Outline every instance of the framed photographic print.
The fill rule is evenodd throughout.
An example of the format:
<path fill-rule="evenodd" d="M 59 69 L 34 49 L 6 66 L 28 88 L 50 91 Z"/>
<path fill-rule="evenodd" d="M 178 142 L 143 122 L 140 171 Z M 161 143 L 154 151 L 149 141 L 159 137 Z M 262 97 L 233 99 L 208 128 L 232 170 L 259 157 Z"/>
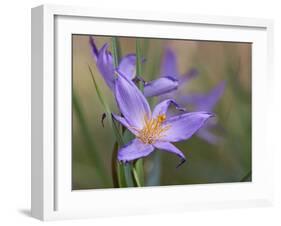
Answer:
<path fill-rule="evenodd" d="M 180 211 L 192 209 L 218 208 L 268 205 L 272 203 L 272 179 L 268 176 L 272 170 L 272 153 L 267 142 L 268 126 L 267 121 L 272 73 L 272 21 L 259 19 L 185 15 L 147 12 L 127 12 L 46 5 L 32 9 L 32 216 L 44 220 Z"/>

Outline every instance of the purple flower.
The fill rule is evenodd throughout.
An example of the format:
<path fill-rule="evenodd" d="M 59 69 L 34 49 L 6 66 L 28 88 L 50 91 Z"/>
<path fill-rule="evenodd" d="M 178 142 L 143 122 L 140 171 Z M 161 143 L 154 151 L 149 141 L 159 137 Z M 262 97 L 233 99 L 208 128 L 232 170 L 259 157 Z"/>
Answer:
<path fill-rule="evenodd" d="M 160 78 L 146 84 L 144 88 L 144 93 L 146 97 L 165 95 L 166 94 L 170 96 L 173 92 L 174 91 L 175 92 L 182 83 L 186 82 L 193 77 L 197 75 L 197 70 L 193 69 L 185 73 L 184 75 L 180 76 L 178 71 L 177 68 L 176 56 L 175 55 L 171 49 L 167 48 L 165 51 L 161 67 Z"/>
<path fill-rule="evenodd" d="M 166 48 L 161 65 L 161 71 L 160 75 L 163 79 L 164 76 L 164 78 L 168 76 L 172 77 L 175 81 L 178 81 L 178 86 L 174 91 L 166 93 L 163 95 L 159 96 L 161 100 L 168 98 L 177 98 L 182 95 L 180 89 L 183 85 L 187 84 L 190 80 L 198 75 L 198 71 L 194 68 L 191 69 L 181 75 L 178 70 L 177 62 L 177 58 L 173 50 L 169 48 Z M 157 93 L 157 89 L 153 92 Z"/>
<path fill-rule="evenodd" d="M 222 81 L 210 91 L 207 93 L 201 94 L 203 93 L 197 94 L 191 94 L 184 96 L 181 97 L 181 102 L 183 102 L 186 104 L 191 104 L 196 110 L 211 111 L 212 111 L 224 92 L 225 87 L 226 83 L 225 81 Z"/>
<path fill-rule="evenodd" d="M 185 105 L 189 105 L 193 106 L 193 110 L 200 111 L 213 111 L 214 108 L 221 97 L 223 95 L 226 83 L 225 81 L 221 81 L 217 86 L 207 93 L 203 94 L 191 94 L 184 96 L 181 97 L 180 103 L 184 104 L 185 107 Z M 213 133 L 212 133 L 211 129 L 216 128 L 218 127 L 218 123 L 216 118 L 213 119 L 208 121 L 196 134 L 199 137 L 205 140 L 209 143 L 214 144 L 216 144 L 221 141 L 221 137 L 218 136 Z"/>
<path fill-rule="evenodd" d="M 178 72 L 177 65 L 177 61 L 175 53 L 170 48 L 166 48 L 162 62 L 161 67 L 161 73 L 160 73 L 162 77 L 171 76 L 176 80 L 178 80 L 180 85 L 181 84 L 187 82 L 192 78 L 193 78 L 198 75 L 198 71 L 195 69 L 193 69 L 189 70 L 182 75 Z"/>
<path fill-rule="evenodd" d="M 114 90 L 115 72 L 116 68 L 114 67 L 114 63 L 112 55 L 108 50 L 109 45 L 107 43 L 103 45 L 101 49 L 99 50 L 95 44 L 94 38 L 90 36 L 90 44 L 92 51 L 93 56 L 95 60 L 97 67 L 104 79 L 106 83 L 113 92 Z M 133 79 L 135 77 L 136 59 L 136 55 L 134 54 L 128 54 L 122 58 L 119 65 L 117 69 L 129 79 Z"/>
<path fill-rule="evenodd" d="M 144 94 L 146 97 L 150 97 L 162 95 L 169 93 L 177 89 L 178 87 L 178 80 L 177 80 L 172 77 L 170 77 L 166 76 L 152 81 L 150 82 L 145 83 L 144 88 Z"/>
<path fill-rule="evenodd" d="M 117 68 L 114 67 L 114 63 L 112 55 L 108 50 L 109 45 L 107 43 L 103 45 L 103 47 L 99 50 L 96 45 L 93 37 L 90 37 L 90 45 L 92 50 L 92 54 L 95 61 L 98 69 L 103 77 L 106 83 L 112 91 L 114 91 L 115 75 L 116 71 L 118 71 L 124 75 L 127 79 L 131 80 L 135 78 L 136 74 L 136 54 L 128 54 L 122 58 Z M 144 92 L 145 96 L 153 96 L 156 94 L 152 92 L 157 86 L 157 96 L 171 91 L 177 88 L 178 84 L 177 80 L 172 77 L 167 76 L 162 78 L 152 81 L 145 83 L 144 88 Z"/>
<path fill-rule="evenodd" d="M 167 48 L 164 55 L 161 67 L 161 76 L 173 75 L 175 80 L 179 80 L 179 85 L 177 89 L 164 95 L 159 96 L 160 101 L 161 100 L 169 98 L 173 98 L 179 103 L 183 106 L 192 106 L 194 111 L 205 111 L 212 112 L 215 106 L 221 97 L 224 91 L 225 87 L 225 82 L 223 81 L 212 90 L 206 94 L 193 94 L 183 95 L 181 89 L 183 87 L 188 84 L 191 79 L 198 75 L 198 71 L 194 69 L 189 70 L 184 75 L 180 75 L 177 68 L 177 61 L 175 53 L 171 49 Z M 218 119 L 214 118 L 208 121 L 196 134 L 199 137 L 203 139 L 212 144 L 218 143 L 221 139 L 210 131 L 212 128 L 217 126 L 217 120 Z M 156 89 L 153 93 L 157 93 Z"/>
<path fill-rule="evenodd" d="M 152 112 L 145 97 L 133 82 L 121 74 L 117 76 L 115 83 L 115 97 L 122 116 L 114 115 L 112 116 L 136 136 L 136 138 L 120 149 L 118 153 L 118 160 L 124 162 L 130 161 L 147 156 L 153 152 L 156 148 L 165 151 L 173 153 L 180 157 L 182 164 L 185 160 L 185 155 L 175 146 L 170 142 L 176 142 L 185 140 L 190 138 L 197 130 L 201 128 L 208 119 L 213 116 L 211 113 L 201 111 L 201 112 L 184 113 L 173 117 L 167 117 L 166 112 L 171 104 L 178 106 L 174 100 L 170 99 L 165 100 L 156 105 Z"/>

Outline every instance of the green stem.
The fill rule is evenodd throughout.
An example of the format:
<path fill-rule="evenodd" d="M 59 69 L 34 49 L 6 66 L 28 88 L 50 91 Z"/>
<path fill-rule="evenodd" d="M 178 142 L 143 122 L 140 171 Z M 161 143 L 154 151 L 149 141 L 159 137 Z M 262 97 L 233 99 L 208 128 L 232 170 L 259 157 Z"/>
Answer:
<path fill-rule="evenodd" d="M 137 76 L 141 76 L 142 74 L 142 59 L 141 44 L 139 39 L 137 39 L 136 42 L 136 55 L 137 59 L 136 68 L 136 74 Z"/>
<path fill-rule="evenodd" d="M 119 187 L 118 181 L 118 177 L 119 177 L 118 173 L 116 169 L 117 167 L 117 163 L 116 159 L 118 148 L 118 143 L 116 142 L 115 141 L 112 152 L 111 167 L 113 184 L 115 188 Z"/>
<path fill-rule="evenodd" d="M 131 173 L 131 166 L 127 165 L 117 162 L 116 168 L 118 176 L 118 183 L 120 187 L 128 187 L 133 186 L 133 179 Z M 112 40 L 112 51 L 114 62 L 115 68 L 117 68 L 119 64 L 119 61 L 121 57 L 121 51 L 118 38 L 116 37 L 112 37 L 111 42 Z M 122 131 L 122 127 L 118 126 L 115 122 L 113 118 L 112 120 L 112 127 L 119 147 L 123 146 L 125 137 Z M 116 158 L 117 160 L 117 155 Z"/>
<path fill-rule="evenodd" d="M 137 187 L 141 187 L 142 186 L 137 172 L 135 168 L 133 166 L 132 170 L 133 170 L 134 179 L 137 185 Z"/>
<path fill-rule="evenodd" d="M 144 176 L 143 163 L 143 159 L 139 159 L 134 163 L 136 164 L 132 166 L 133 174 L 135 181 L 138 187 L 144 185 Z M 136 55 L 137 59 L 136 68 L 136 74 L 137 76 L 141 76 L 142 74 L 142 59 L 143 59 L 141 46 L 140 39 L 137 39 L 136 42 Z M 143 83 L 140 81 L 138 85 L 140 90 L 143 91 Z"/>
<path fill-rule="evenodd" d="M 118 182 L 118 184 L 119 188 L 126 187 L 128 187 L 127 179 L 126 178 L 125 169 L 122 163 L 117 162 L 116 168 L 118 177 L 117 176 Z M 115 160 L 116 162 L 116 159 Z"/>
<path fill-rule="evenodd" d="M 117 68 L 119 64 L 119 61 L 121 57 L 121 51 L 119 42 L 117 37 L 112 37 L 111 40 L 112 44 L 112 48 L 114 63 L 115 68 Z"/>
<path fill-rule="evenodd" d="M 117 155 L 118 149 L 119 147 L 118 142 L 115 142 L 112 153 L 112 171 L 113 181 L 114 187 L 128 187 L 126 180 L 125 172 L 123 167 L 121 165 L 117 160 Z"/>
<path fill-rule="evenodd" d="M 141 186 L 144 186 L 144 169 L 143 167 L 144 161 L 143 159 L 139 159 L 137 160 L 136 161 L 134 167 L 136 172 L 138 176 L 138 180 L 139 180 Z"/>
<path fill-rule="evenodd" d="M 136 65 L 136 76 L 142 76 L 142 62 L 143 56 L 142 58 L 141 44 L 139 39 L 137 39 L 136 42 L 136 62 L 137 60 Z M 142 81 L 139 81 L 138 86 L 141 91 L 143 91 L 144 87 Z"/>

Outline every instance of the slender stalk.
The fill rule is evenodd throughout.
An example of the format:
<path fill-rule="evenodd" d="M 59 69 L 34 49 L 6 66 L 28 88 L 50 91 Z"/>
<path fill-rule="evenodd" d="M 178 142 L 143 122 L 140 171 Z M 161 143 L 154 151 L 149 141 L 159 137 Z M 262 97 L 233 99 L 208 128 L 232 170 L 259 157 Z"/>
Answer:
<path fill-rule="evenodd" d="M 141 187 L 142 185 L 140 181 L 140 179 L 138 173 L 134 167 L 133 166 L 132 172 L 133 170 L 134 179 L 138 187 Z"/>
<path fill-rule="evenodd" d="M 119 179 L 118 176 L 118 172 L 116 172 L 116 167 L 117 169 L 116 163 L 117 165 L 116 159 L 118 148 L 118 143 L 116 142 L 115 141 L 112 152 L 111 166 L 112 176 L 113 184 L 115 188 L 119 187 L 119 182 L 118 184 Z"/>
<path fill-rule="evenodd" d="M 134 167 L 136 172 L 138 175 L 139 184 L 142 186 L 144 186 L 144 170 L 143 166 L 144 162 L 143 159 L 138 159 L 135 163 Z"/>
<path fill-rule="evenodd" d="M 146 186 L 152 186 L 159 185 L 160 181 L 161 161 L 161 152 L 156 150 L 153 156 L 152 155 L 153 167 L 149 173 L 148 171 L 147 179 L 145 185 Z"/>
<path fill-rule="evenodd" d="M 118 147 L 119 147 L 118 142 L 115 142 L 112 153 L 112 171 L 113 181 L 114 187 L 128 187 L 126 180 L 126 176 L 125 174 L 124 167 L 122 167 L 120 163 L 116 161 L 117 157 Z"/>
<path fill-rule="evenodd" d="M 154 46 L 154 50 L 152 54 L 154 55 L 150 58 L 152 58 L 154 59 L 152 64 L 150 64 L 150 68 L 149 66 L 147 73 L 148 75 L 148 79 L 151 80 L 155 79 L 156 75 L 159 73 L 159 69 L 161 64 L 161 61 L 162 51 L 158 44 L 157 46 Z"/>
<path fill-rule="evenodd" d="M 117 172 L 118 184 L 119 188 L 126 187 L 128 187 L 126 176 L 123 164 L 120 163 L 116 161 L 116 160 L 115 158 L 115 162 L 117 162 L 116 168 Z"/>
<path fill-rule="evenodd" d="M 120 58 L 121 58 L 121 54 L 120 45 L 117 37 L 112 37 L 111 40 L 112 44 L 112 48 L 114 63 L 115 68 L 117 68 L 118 67 Z"/>
<path fill-rule="evenodd" d="M 142 60 L 143 60 L 141 48 L 141 44 L 139 39 L 137 39 L 136 42 L 136 56 L 137 60 L 136 65 L 136 76 L 141 77 L 142 75 Z M 139 80 L 138 86 L 141 91 L 143 91 L 143 83 L 140 81 Z"/>
<path fill-rule="evenodd" d="M 137 39 L 136 42 L 136 55 L 137 59 L 136 68 L 136 74 L 137 76 L 141 76 L 142 74 L 142 55 L 141 48 L 141 44 L 139 39 Z"/>
<path fill-rule="evenodd" d="M 124 164 L 117 162 L 116 167 L 117 165 L 116 171 L 117 169 L 118 179 L 118 183 L 120 187 L 129 187 L 133 186 L 133 180 L 131 174 L 131 166 L 128 164 Z M 119 41 L 117 37 L 112 37 L 111 42 L 112 40 L 112 51 L 114 62 L 115 68 L 117 68 L 119 64 L 119 61 L 121 57 L 121 51 Z M 119 147 L 120 147 L 125 144 L 124 143 L 124 137 L 125 139 L 122 129 L 122 125 L 121 127 L 116 125 L 114 119 L 112 119 L 112 127 Z M 116 157 L 116 162 L 117 160 L 117 155 Z"/>
<path fill-rule="evenodd" d="M 143 42 L 143 56 L 146 57 L 148 53 L 149 47 L 149 39 L 147 38 L 145 38 Z"/>
<path fill-rule="evenodd" d="M 132 167 L 134 179 L 138 187 L 139 186 L 143 186 L 144 184 L 144 176 L 143 163 L 143 159 L 138 159 Z M 141 46 L 140 39 L 137 39 L 136 42 L 136 55 L 137 59 L 136 68 L 136 74 L 137 76 L 141 76 L 142 74 L 142 61 L 143 59 Z M 138 85 L 139 87 L 139 89 L 143 91 L 143 84 L 140 80 Z"/>

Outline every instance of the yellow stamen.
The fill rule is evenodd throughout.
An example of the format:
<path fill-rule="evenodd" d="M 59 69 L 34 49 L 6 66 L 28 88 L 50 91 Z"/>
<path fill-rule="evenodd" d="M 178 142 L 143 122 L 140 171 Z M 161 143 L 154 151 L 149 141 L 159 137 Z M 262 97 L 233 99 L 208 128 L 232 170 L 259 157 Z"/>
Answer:
<path fill-rule="evenodd" d="M 158 139 L 164 136 L 164 132 L 168 130 L 170 127 L 169 125 L 163 126 L 163 122 L 166 120 L 166 116 L 165 114 L 161 114 L 156 117 L 149 120 L 146 118 L 144 119 L 145 123 L 145 126 L 140 130 L 138 132 L 137 138 L 139 138 L 143 143 L 148 144 L 152 144 Z"/>
<path fill-rule="evenodd" d="M 166 115 L 164 114 L 160 114 L 162 115 L 158 115 L 157 119 L 159 123 L 161 123 L 166 120 Z"/>

